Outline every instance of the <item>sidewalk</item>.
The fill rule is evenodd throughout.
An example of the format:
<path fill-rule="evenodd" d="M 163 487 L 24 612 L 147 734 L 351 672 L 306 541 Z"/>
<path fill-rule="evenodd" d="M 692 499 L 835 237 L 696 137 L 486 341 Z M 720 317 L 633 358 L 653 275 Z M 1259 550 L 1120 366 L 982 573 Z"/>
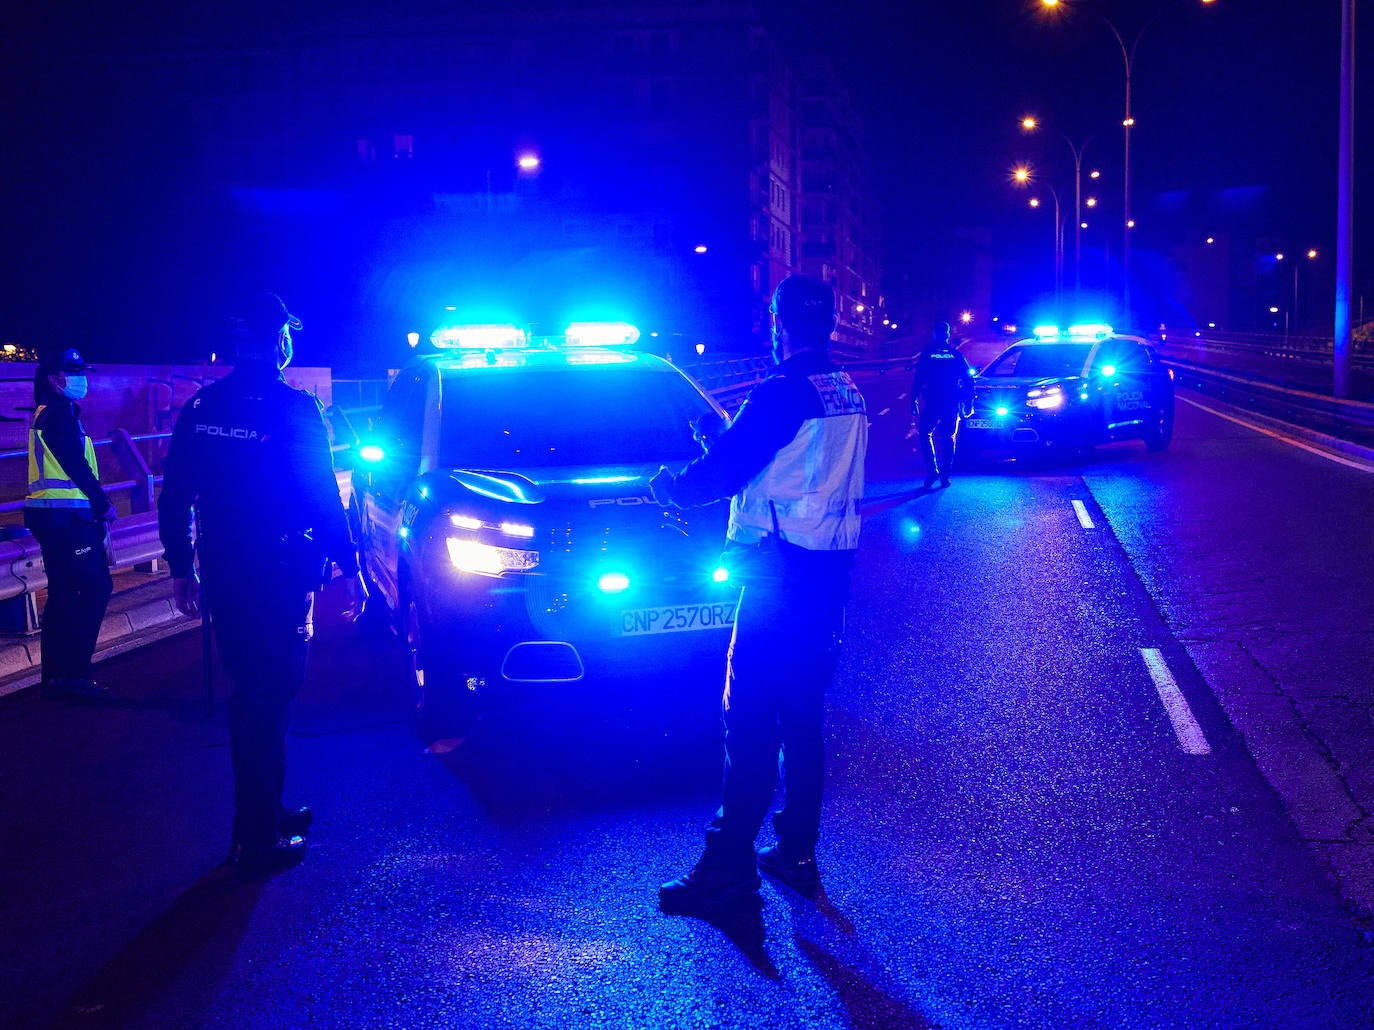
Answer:
<path fill-rule="evenodd" d="M 125 568 L 114 573 L 114 590 L 103 621 L 95 655 L 96 662 L 184 631 L 199 628 L 201 620 L 180 615 L 172 606 L 167 572 L 143 573 Z M 0 697 L 38 684 L 41 674 L 41 642 L 38 634 L 0 633 Z M 46 591 L 40 591 L 38 597 L 40 612 L 46 600 Z"/>

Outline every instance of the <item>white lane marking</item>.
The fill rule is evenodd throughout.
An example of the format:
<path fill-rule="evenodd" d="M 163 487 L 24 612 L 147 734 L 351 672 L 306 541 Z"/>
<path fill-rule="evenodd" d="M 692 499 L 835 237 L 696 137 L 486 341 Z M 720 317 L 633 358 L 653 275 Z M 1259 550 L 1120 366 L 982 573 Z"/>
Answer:
<path fill-rule="evenodd" d="M 904 392 L 898 395 L 898 400 L 906 399 L 908 395 Z"/>
<path fill-rule="evenodd" d="M 1368 463 L 1345 457 L 1309 444 L 1282 433 L 1212 408 L 1179 394 L 1177 399 L 1216 416 L 1345 466 L 1367 472 L 1374 472 L 1374 467 Z"/>
<path fill-rule="evenodd" d="M 1155 648 L 1140 648 L 1141 652 L 1159 696 L 1171 721 L 1175 734 L 1184 752 L 1193 755 L 1210 755 L 1211 748 L 1204 734 L 1159 650 Z"/>
<path fill-rule="evenodd" d="M 890 406 L 889 408 L 885 408 L 881 410 L 878 414 L 881 416 L 888 414 L 891 410 Z"/>
<path fill-rule="evenodd" d="M 1081 526 L 1085 529 L 1094 529 L 1095 526 L 1085 505 L 1081 500 L 1074 499 L 1071 503 L 1077 516 Z"/>

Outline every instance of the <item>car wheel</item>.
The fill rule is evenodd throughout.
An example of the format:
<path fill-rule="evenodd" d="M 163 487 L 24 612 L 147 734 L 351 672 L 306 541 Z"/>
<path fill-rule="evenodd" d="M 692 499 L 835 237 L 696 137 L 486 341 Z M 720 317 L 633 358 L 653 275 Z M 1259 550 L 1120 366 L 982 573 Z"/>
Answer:
<path fill-rule="evenodd" d="M 466 689 L 466 680 L 457 671 L 457 666 L 438 644 L 437 637 L 413 595 L 405 599 L 403 611 L 404 636 L 411 686 L 416 706 L 418 734 L 428 744 L 445 739 L 463 740 L 470 736 L 477 722 L 478 712 L 476 696 Z"/>
<path fill-rule="evenodd" d="M 1161 407 L 1150 424 L 1146 427 L 1143 437 L 1146 448 L 1152 452 L 1160 452 L 1167 448 L 1172 438 L 1174 425 L 1175 407 L 1174 399 L 1171 395 L 1166 404 Z"/>

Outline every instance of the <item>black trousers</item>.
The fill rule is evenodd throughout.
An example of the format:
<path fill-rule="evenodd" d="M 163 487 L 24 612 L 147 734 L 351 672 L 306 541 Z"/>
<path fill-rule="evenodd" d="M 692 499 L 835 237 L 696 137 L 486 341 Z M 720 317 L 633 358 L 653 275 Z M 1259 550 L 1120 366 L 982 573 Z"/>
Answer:
<path fill-rule="evenodd" d="M 830 576 L 825 583 L 790 582 L 785 586 L 747 585 L 742 593 L 729 651 L 723 709 L 725 732 L 725 763 L 722 804 L 707 834 L 705 863 L 741 869 L 754 867 L 754 841 L 771 804 L 779 776 L 784 784 L 785 804 L 772 818 L 781 844 L 790 851 L 809 855 L 818 841 L 824 773 L 823 716 L 825 692 L 835 671 L 843 622 L 844 592 Z"/>
<path fill-rule="evenodd" d="M 25 523 L 39 543 L 48 582 L 48 596 L 41 620 L 42 677 L 45 682 L 68 678 L 90 678 L 91 660 L 112 589 L 112 581 L 104 545 L 105 526 L 94 522 L 86 509 L 32 509 L 25 510 Z"/>
<path fill-rule="evenodd" d="M 220 656 L 233 686 L 229 704 L 231 753 L 235 785 L 234 842 L 250 849 L 270 847 L 278 837 L 278 824 L 284 810 L 282 800 L 287 763 L 286 738 L 294 702 L 306 675 L 313 595 L 267 576 L 244 577 L 242 570 L 252 566 L 247 556 L 235 576 L 226 569 L 207 568 L 205 590 Z"/>
<path fill-rule="evenodd" d="M 959 405 L 929 404 L 921 406 L 918 421 L 922 457 L 928 477 L 943 476 L 947 477 L 951 474 L 959 415 Z"/>

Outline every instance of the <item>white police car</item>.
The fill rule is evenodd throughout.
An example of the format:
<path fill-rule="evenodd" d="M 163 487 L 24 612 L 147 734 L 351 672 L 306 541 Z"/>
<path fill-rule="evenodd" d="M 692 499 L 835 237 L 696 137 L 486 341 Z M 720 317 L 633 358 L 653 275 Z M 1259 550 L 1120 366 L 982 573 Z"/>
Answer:
<path fill-rule="evenodd" d="M 428 737 L 462 735 L 488 694 L 520 684 L 571 684 L 605 675 L 634 674 L 651 690 L 657 673 L 681 667 L 695 657 L 722 660 L 734 619 L 736 592 L 719 562 L 728 514 L 723 503 L 686 511 L 664 510 L 653 501 L 646 483 L 662 464 L 679 468 L 700 454 L 692 424 L 725 416 L 690 378 L 659 357 L 632 350 L 639 331 L 625 323 L 580 323 L 553 339 L 537 339 L 515 326 L 452 326 L 432 335 L 434 353 L 416 357 L 396 377 L 354 468 L 354 510 L 365 569 L 407 640 L 423 733 Z"/>
<path fill-rule="evenodd" d="M 1142 337 L 1118 334 L 1106 324 L 1081 324 L 1062 331 L 1056 326 L 1036 326 L 1033 337 L 1009 346 L 976 374 L 974 413 L 960 422 L 959 449 L 965 459 L 984 451 L 1076 453 L 1116 440 L 1140 439 L 1151 452 L 1166 449 L 1172 437 L 1175 411 L 1174 378 L 1154 347 Z"/>

